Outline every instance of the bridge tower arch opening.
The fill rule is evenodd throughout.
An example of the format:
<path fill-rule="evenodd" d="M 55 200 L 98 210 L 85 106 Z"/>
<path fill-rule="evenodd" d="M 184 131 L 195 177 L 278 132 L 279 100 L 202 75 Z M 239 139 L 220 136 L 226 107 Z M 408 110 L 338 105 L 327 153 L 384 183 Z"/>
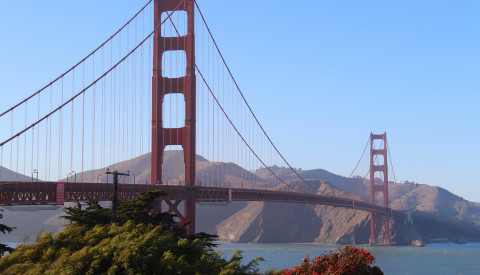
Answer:
<path fill-rule="evenodd" d="M 195 202 L 194 181 L 195 177 L 196 105 L 196 95 L 194 25 L 194 0 L 154 0 L 154 26 L 156 30 L 154 34 L 153 72 L 152 79 L 152 147 L 151 178 L 153 184 L 163 184 L 162 166 L 166 146 L 181 146 L 183 149 L 185 169 L 185 185 L 188 188 L 184 199 L 184 212 L 182 216 L 178 208 L 179 202 L 169 204 L 169 211 L 178 215 L 182 223 L 186 225 L 187 234 L 195 234 Z M 164 128 L 163 105 L 166 95 L 182 93 L 185 101 L 185 122 L 182 127 L 172 128 Z M 186 13 L 186 33 L 179 29 L 178 35 L 167 34 L 163 33 L 161 25 L 162 21 L 173 23 L 170 19 L 178 14 Z M 168 58 L 177 52 L 183 52 L 185 56 L 184 62 L 178 67 L 186 70 L 182 73 L 173 75 L 163 71 L 172 66 L 164 64 L 171 62 L 175 62 L 177 58 Z"/>
<path fill-rule="evenodd" d="M 386 133 L 380 134 L 375 134 L 371 133 L 370 138 L 370 203 L 375 205 L 375 197 L 376 193 L 381 193 L 383 196 L 383 205 L 387 210 L 388 206 L 388 177 L 387 154 L 387 140 Z M 383 235 L 384 237 L 383 244 L 387 245 L 390 244 L 388 217 L 388 211 L 386 210 L 383 216 Z M 372 244 L 376 242 L 375 233 L 375 226 L 374 213 L 370 213 L 370 238 L 369 242 Z M 376 145 L 376 141 L 381 141 L 377 148 Z"/>

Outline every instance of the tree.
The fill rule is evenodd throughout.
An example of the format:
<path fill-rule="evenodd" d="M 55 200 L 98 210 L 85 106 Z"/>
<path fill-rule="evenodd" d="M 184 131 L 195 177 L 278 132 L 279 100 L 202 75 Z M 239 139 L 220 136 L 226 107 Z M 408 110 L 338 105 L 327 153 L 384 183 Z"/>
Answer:
<path fill-rule="evenodd" d="M 13 250 L 14 249 L 5 244 L 1 243 L 0 244 L 0 257 L 1 257 L 7 252 L 11 253 Z M 4 234 L 11 232 L 16 227 L 10 227 L 4 224 L 0 224 L 0 232 L 2 232 Z M 3 217 L 3 214 L 0 213 L 0 219 L 4 218 Z M 4 212 L 3 211 L 3 209 L 0 209 L 0 211 Z"/>
<path fill-rule="evenodd" d="M 241 264 L 242 256 L 240 252 L 235 252 L 230 260 L 223 259 L 219 253 L 214 251 L 213 236 L 205 233 L 199 233 L 187 237 L 183 228 L 175 225 L 172 215 L 166 215 L 162 214 L 154 215 L 149 214 L 149 210 L 154 202 L 163 192 L 152 191 L 142 194 L 134 201 L 120 201 L 118 209 L 118 217 L 117 222 L 111 224 L 110 219 L 111 210 L 102 208 L 97 201 L 89 201 L 83 210 L 81 204 L 66 209 L 66 218 L 72 222 L 62 231 L 53 236 L 49 233 L 44 233 L 36 243 L 19 246 L 13 253 L 0 259 L 0 274 L 7 274 L 171 274 L 220 274 L 225 275 L 258 274 L 257 264 L 262 258 L 258 258 L 245 265 Z"/>
<path fill-rule="evenodd" d="M 118 204 L 116 224 L 124 224 L 130 220 L 139 223 L 151 224 L 164 226 L 165 230 L 169 230 L 175 233 L 176 237 L 186 237 L 186 232 L 183 227 L 176 225 L 174 219 L 175 215 L 168 213 L 162 213 L 152 214 L 150 210 L 152 209 L 157 199 L 166 194 L 165 191 L 157 190 L 142 193 L 134 200 L 120 200 Z M 111 223 L 112 209 L 108 208 L 104 208 L 100 205 L 98 200 L 90 200 L 86 204 L 85 210 L 82 204 L 78 202 L 74 207 L 66 207 L 64 211 L 67 214 L 62 217 L 77 225 L 84 225 L 92 229 L 96 225 L 105 225 Z M 200 237 L 217 237 L 212 235 L 204 234 Z M 193 235 L 194 239 L 197 236 Z"/>

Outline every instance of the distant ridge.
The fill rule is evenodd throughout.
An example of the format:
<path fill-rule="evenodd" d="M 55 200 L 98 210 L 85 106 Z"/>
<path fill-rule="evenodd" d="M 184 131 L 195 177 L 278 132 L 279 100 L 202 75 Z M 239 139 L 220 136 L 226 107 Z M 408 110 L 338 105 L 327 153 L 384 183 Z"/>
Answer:
<path fill-rule="evenodd" d="M 33 179 L 32 180 L 32 176 L 27 176 L 16 172 L 1 166 L 0 167 L 0 180 L 3 181 L 36 181 L 36 174 L 33 175 Z"/>
<path fill-rule="evenodd" d="M 233 202 L 227 205 L 197 204 L 197 229 L 219 235 L 220 239 L 235 242 L 313 242 L 335 244 L 368 243 L 369 233 L 369 213 L 361 211 L 318 205 L 311 205 L 288 203 L 253 202 Z M 466 201 L 443 188 L 413 183 L 389 183 L 389 202 L 392 209 L 409 210 L 413 218 L 413 224 L 405 224 L 403 220 L 390 219 L 390 236 L 395 244 L 407 244 L 416 239 L 421 240 L 426 243 L 436 241 L 480 241 L 480 203 Z M 201 156 L 197 156 L 197 183 L 207 186 L 213 186 L 218 182 L 227 182 L 230 187 L 241 187 L 242 177 L 244 185 L 267 182 L 273 177 L 267 169 L 259 169 L 255 171 L 248 171 L 233 163 L 211 162 Z M 295 170 L 315 188 L 319 194 L 331 194 L 369 201 L 368 181 L 358 177 L 350 179 L 331 173 L 323 169 L 303 170 Z M 26 214 L 4 212 L 6 224 L 22 227 L 20 236 L 15 235 L 15 231 L 7 236 L 9 240 L 25 235 L 27 231 L 34 235 L 43 229 L 60 228 L 65 222 L 58 218 L 61 211 L 52 216 L 51 211 L 37 211 L 34 219 Z M 141 184 L 150 183 L 150 154 L 145 154 L 136 158 L 109 166 L 110 171 L 130 171 L 132 176 L 122 178 L 120 182 Z M 182 151 L 167 151 L 165 155 L 165 168 L 171 178 L 164 174 L 164 182 L 175 184 L 184 180 Z M 77 180 L 86 182 L 107 181 L 106 167 L 76 174 Z M 303 184 L 289 168 L 273 166 L 269 168 L 294 187 Z M 31 180 L 31 178 L 0 167 L 4 180 Z M 29 217 L 37 223 L 26 226 L 31 221 L 19 222 L 19 217 Z M 72 175 L 68 180 L 74 180 Z"/>

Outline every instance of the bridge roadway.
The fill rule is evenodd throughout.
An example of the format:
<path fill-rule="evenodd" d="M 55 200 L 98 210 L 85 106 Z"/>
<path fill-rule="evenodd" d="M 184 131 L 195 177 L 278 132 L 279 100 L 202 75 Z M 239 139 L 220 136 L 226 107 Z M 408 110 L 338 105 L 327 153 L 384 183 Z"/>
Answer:
<path fill-rule="evenodd" d="M 208 202 L 253 201 L 286 202 L 324 205 L 354 209 L 381 214 L 387 213 L 394 216 L 403 217 L 403 212 L 368 203 L 363 201 L 339 197 L 292 192 L 248 189 L 228 188 L 174 185 L 118 184 L 118 195 L 119 199 L 134 199 L 141 193 L 146 191 L 162 189 L 168 194 L 161 199 L 166 200 L 183 200 L 189 192 L 194 192 L 197 201 Z M 29 205 L 62 204 L 65 202 L 86 201 L 91 198 L 103 201 L 110 200 L 113 192 L 113 183 L 91 183 L 27 182 L 10 182 L 0 182 L 0 206 Z"/>

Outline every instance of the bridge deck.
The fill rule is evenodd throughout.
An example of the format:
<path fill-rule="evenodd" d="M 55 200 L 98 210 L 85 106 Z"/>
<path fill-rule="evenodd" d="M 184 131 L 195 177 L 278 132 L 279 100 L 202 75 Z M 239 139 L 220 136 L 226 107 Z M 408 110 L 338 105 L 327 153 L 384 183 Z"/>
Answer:
<path fill-rule="evenodd" d="M 324 205 L 347 208 L 382 214 L 386 213 L 396 216 L 403 216 L 403 212 L 353 199 L 315 194 L 309 194 L 297 192 L 228 188 L 208 187 L 191 187 L 180 185 L 155 185 L 133 184 L 119 184 L 118 189 L 118 195 L 119 199 L 135 199 L 140 193 L 151 190 L 164 190 L 168 194 L 161 199 L 170 200 L 183 200 L 187 193 L 193 192 L 197 201 L 223 202 L 230 201 L 254 201 L 287 202 Z M 85 201 L 91 198 L 103 201 L 110 200 L 113 190 L 113 183 L 69 183 L 47 182 L 2 182 L 0 185 L 0 205 L 4 206 L 11 205 L 25 205 L 58 204 L 61 197 L 59 186 L 63 187 L 63 199 L 60 204 L 64 202 Z"/>

